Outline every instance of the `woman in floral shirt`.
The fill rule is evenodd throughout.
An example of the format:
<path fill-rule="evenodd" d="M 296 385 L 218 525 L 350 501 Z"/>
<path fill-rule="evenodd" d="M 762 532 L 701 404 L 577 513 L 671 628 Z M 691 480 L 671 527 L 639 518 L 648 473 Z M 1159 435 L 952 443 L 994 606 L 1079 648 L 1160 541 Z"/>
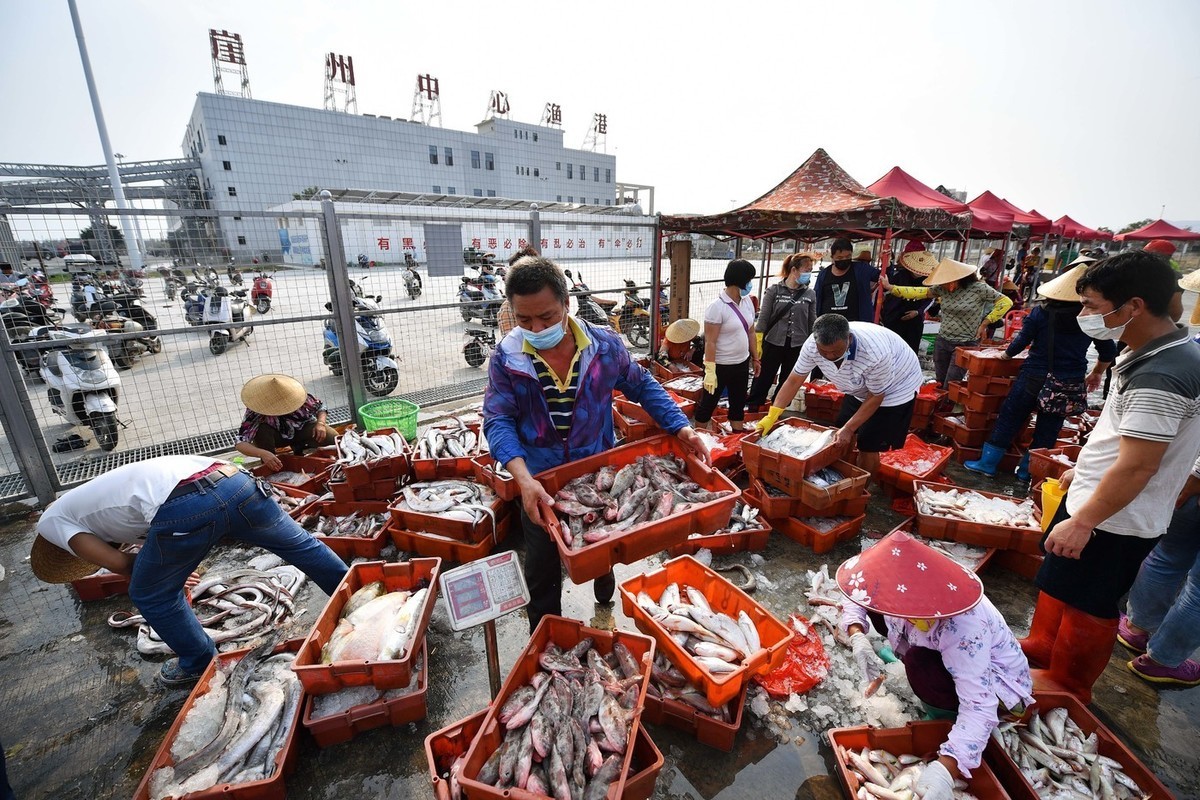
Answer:
<path fill-rule="evenodd" d="M 298 456 L 307 449 L 335 444 L 335 430 L 326 423 L 326 413 L 320 400 L 308 393 L 300 382 L 289 376 L 278 374 L 268 374 L 253 378 L 244 385 L 241 394 L 246 410 L 240 429 L 236 449 L 244 455 L 260 458 L 269 469 L 277 471 L 282 469 L 282 461 L 275 455 L 278 448 L 290 446 Z"/>

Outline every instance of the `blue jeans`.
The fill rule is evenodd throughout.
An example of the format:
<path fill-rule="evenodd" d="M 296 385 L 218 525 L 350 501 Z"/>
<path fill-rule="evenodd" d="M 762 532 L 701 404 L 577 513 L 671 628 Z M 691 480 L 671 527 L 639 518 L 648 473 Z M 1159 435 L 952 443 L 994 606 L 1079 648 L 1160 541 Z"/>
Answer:
<path fill-rule="evenodd" d="M 348 569 L 336 554 L 285 514 L 275 500 L 261 493 L 255 480 L 248 473 L 240 473 L 163 503 L 153 521 L 144 545 L 135 560 L 128 594 L 147 622 L 180 658 L 180 666 L 189 673 L 200 673 L 216 653 L 215 644 L 204 631 L 183 595 L 184 582 L 211 550 L 225 535 L 266 549 L 304 571 L 326 594 L 332 594 Z"/>
<path fill-rule="evenodd" d="M 988 443 L 1007 451 L 1016 437 L 1026 426 L 1030 417 L 1037 408 L 1037 400 L 1046 376 L 1039 373 L 1029 374 L 1023 368 L 1018 374 L 1000 410 Z M 1038 412 L 1031 448 L 1047 448 L 1054 447 L 1064 421 L 1064 416 Z"/>
<path fill-rule="evenodd" d="M 1155 661 L 1169 667 L 1176 667 L 1193 654 L 1200 645 L 1200 527 L 1200 508 L 1197 497 L 1192 497 L 1174 513 L 1167 533 L 1160 539 L 1142 565 L 1128 598 L 1128 615 L 1134 625 L 1152 633 L 1148 643 L 1148 652 Z"/>

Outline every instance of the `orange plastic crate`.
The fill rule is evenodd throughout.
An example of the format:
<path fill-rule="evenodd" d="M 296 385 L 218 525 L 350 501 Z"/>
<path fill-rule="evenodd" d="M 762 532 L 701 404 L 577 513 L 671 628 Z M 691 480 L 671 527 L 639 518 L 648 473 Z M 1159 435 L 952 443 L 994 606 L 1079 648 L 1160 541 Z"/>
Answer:
<path fill-rule="evenodd" d="M 1009 550 L 997 550 L 992 559 L 992 563 L 1031 581 L 1035 578 L 1044 559 L 1043 555 L 1035 555 Z"/>
<path fill-rule="evenodd" d="M 982 346 L 958 347 L 955 353 L 955 364 L 965 369 L 972 375 L 1013 378 L 1017 375 L 1027 356 L 1027 351 L 1011 359 L 989 358 L 979 357 L 978 352 L 985 350 L 995 350 L 1000 348 L 994 345 Z"/>
<path fill-rule="evenodd" d="M 87 602 L 100 600 L 110 597 L 128 594 L 130 577 L 105 571 L 101 571 L 72 582 L 72 587 L 81 601 Z"/>
<path fill-rule="evenodd" d="M 748 489 L 743 491 L 743 498 L 750 504 L 760 508 L 768 519 L 775 520 L 790 517 L 858 516 L 864 513 L 871 497 L 870 493 L 865 491 L 856 496 L 839 501 L 823 508 L 813 508 L 797 497 L 772 497 L 761 480 L 753 479 Z"/>
<path fill-rule="evenodd" d="M 660 383 L 664 383 L 678 377 L 692 375 L 703 375 L 703 369 L 687 362 L 674 362 L 686 367 L 686 369 L 673 369 L 656 361 L 651 361 L 650 368 L 651 373 Z"/>
<path fill-rule="evenodd" d="M 342 537 L 336 536 L 316 537 L 345 561 L 355 558 L 377 558 L 381 554 L 387 539 L 387 534 L 384 526 L 372 537 Z M 323 516 L 341 517 L 356 512 L 362 517 L 371 514 L 385 514 L 385 526 L 388 509 L 388 503 L 381 501 L 365 501 L 345 503 L 336 501 L 321 501 L 314 504 L 305 505 L 293 511 L 291 515 L 297 522 L 303 517 L 313 513 Z"/>
<path fill-rule="evenodd" d="M 990 428 L 970 428 L 947 417 L 934 417 L 933 426 L 934 431 L 951 439 L 957 444 L 967 447 L 979 448 L 985 443 L 990 432 Z"/>
<path fill-rule="evenodd" d="M 298 652 L 293 668 L 308 694 L 317 695 L 327 694 L 351 687 L 372 685 L 381 689 L 406 687 L 411 681 L 413 663 L 424 642 L 425 632 L 438 595 L 437 579 L 441 569 L 441 558 L 418 558 L 404 563 L 363 562 L 353 565 L 328 601 Z M 382 661 L 360 660 L 321 664 L 321 651 L 335 628 L 346 603 L 355 591 L 370 583 L 381 580 L 388 591 L 411 590 L 423 585 L 428 588 L 428 596 L 409 649 L 402 659 Z"/>
<path fill-rule="evenodd" d="M 337 502 L 390 501 L 398 491 L 398 484 L 396 479 L 390 478 L 383 478 L 364 485 L 354 486 L 345 481 L 330 481 L 327 487 Z"/>
<path fill-rule="evenodd" d="M 860 532 L 865 521 L 865 515 L 860 515 L 826 531 L 821 531 L 807 524 L 801 518 L 791 517 L 774 521 L 776 530 L 795 541 L 811 549 L 816 555 L 830 551 L 838 544 L 848 540 Z"/>
<path fill-rule="evenodd" d="M 495 538 L 489 537 L 475 543 L 468 543 L 425 531 L 414 531 L 408 530 L 394 520 L 389 521 L 385 529 L 398 550 L 415 553 L 422 556 L 440 558 L 447 562 L 466 563 L 490 554 L 506 539 L 514 524 L 514 514 L 510 513 L 499 524 Z"/>
<path fill-rule="evenodd" d="M 501 500 L 508 502 L 515 500 L 520 497 L 520 489 L 515 479 L 503 477 L 494 471 L 495 462 L 491 454 L 485 454 L 472 459 L 474 476 L 476 482 L 490 487 Z"/>
<path fill-rule="evenodd" d="M 787 491 L 798 489 L 797 495 L 804 505 L 817 509 L 825 509 L 844 501 L 853 499 L 861 496 L 870 480 L 870 473 L 847 461 L 838 460 L 829 465 L 846 477 L 829 486 L 819 487 L 806 478 L 794 483 L 792 487 L 775 485 Z"/>
<path fill-rule="evenodd" d="M 262 464 L 251 471 L 257 477 L 265 478 L 280 471 L 308 472 L 313 477 L 300 484 L 272 484 L 291 489 L 295 489 L 310 493 L 322 493 L 331 469 L 336 458 L 316 455 L 308 455 L 298 456 L 290 452 L 276 453 L 282 464 L 281 470 L 273 470 Z"/>
<path fill-rule="evenodd" d="M 398 495 L 389 508 L 393 520 L 403 529 L 435 533 L 473 544 L 486 540 L 500 537 L 498 528 L 509 523 L 511 504 L 497 497 L 490 504 L 494 517 L 486 516 L 477 523 L 457 519 L 453 519 L 437 514 L 427 514 L 400 507 L 403 495 Z"/>
<path fill-rule="evenodd" d="M 766 548 L 773 528 L 761 513 L 757 521 L 761 528 L 740 531 L 735 533 L 720 533 L 690 537 L 680 544 L 668 548 L 667 552 L 672 557 L 695 554 L 701 549 L 707 549 L 715 555 L 721 555 L 742 552 L 760 551 Z"/>
<path fill-rule="evenodd" d="M 999 415 L 999 412 L 978 412 L 965 409 L 961 412 L 966 427 L 972 429 L 985 428 L 990 431 Z"/>
<path fill-rule="evenodd" d="M 1030 449 L 1030 458 L 1029 469 L 1031 476 L 1035 479 L 1043 479 L 1048 477 L 1059 478 L 1077 461 L 1081 446 L 1076 444 L 1062 447 Z M 1072 460 L 1072 464 L 1068 465 L 1052 457 L 1057 455 L 1066 455 Z"/>
<path fill-rule="evenodd" d="M 758 443 L 763 436 L 757 431 L 743 438 L 742 443 L 743 460 L 749 475 L 768 481 L 791 482 L 802 480 L 806 476 L 844 457 L 850 448 L 832 444 L 806 459 L 801 459 L 775 451 L 765 449 Z M 824 431 L 831 429 L 797 418 L 789 418 L 780 421 L 780 425 Z M 787 491 L 787 486 L 779 486 Z"/>
<path fill-rule="evenodd" d="M 969 391 L 965 382 L 959 381 L 948 383 L 948 396 L 952 402 L 962 405 L 964 409 L 974 412 L 984 412 L 989 413 L 998 412 L 1008 394 L 982 394 Z"/>
<path fill-rule="evenodd" d="M 881 454 L 880 468 L 878 475 L 880 483 L 891 486 L 910 494 L 914 491 L 913 484 L 916 480 L 929 480 L 941 474 L 953 453 L 953 449 L 927 443 L 913 434 L 908 435 L 904 449 Z M 927 450 L 935 459 L 935 463 L 927 472 L 917 474 L 905 468 L 905 464 L 912 464 L 911 459 L 906 459 L 898 454 L 905 453 L 919 453 L 923 455 Z M 889 459 L 898 459 L 896 464 L 889 463 Z"/>
<path fill-rule="evenodd" d="M 485 447 L 462 457 L 456 457 L 436 459 L 417 457 L 415 446 L 410 455 L 410 471 L 414 480 L 423 481 L 457 478 L 472 478 L 474 474 L 473 458 L 489 452 Z M 477 422 L 468 422 L 466 427 L 481 437 L 481 424 Z M 445 426 L 433 425 L 432 429 L 445 429 Z"/>
<path fill-rule="evenodd" d="M 924 514 L 917 510 L 918 532 L 927 538 L 948 540 L 1005 550 L 1013 550 L 1039 556 L 1042 532 L 1038 530 L 1013 528 L 933 515 Z M 916 481 L 915 490 L 926 485 L 940 491 L 963 488 L 929 481 Z M 985 496 L 1010 500 L 1021 499 L 978 490 L 971 490 Z M 1040 512 L 1035 506 L 1035 519 L 1040 519 Z"/>
<path fill-rule="evenodd" d="M 996 396 L 994 395 L 1005 396 L 1010 392 L 1015 378 L 1000 377 L 988 375 L 980 375 L 968 374 L 965 380 L 965 391 L 973 395 Z"/>
<path fill-rule="evenodd" d="M 688 704 L 678 700 L 656 698 L 651 693 L 647 694 L 643 720 L 652 724 L 679 729 L 693 736 L 702 744 L 727 752 L 733 751 L 737 733 L 741 727 L 746 697 L 749 687 L 748 681 L 738 695 L 728 706 L 733 714 L 733 722 L 727 723 L 700 712 Z"/>
<path fill-rule="evenodd" d="M 623 467 L 644 455 L 662 456 L 670 454 L 683 457 L 688 476 L 703 489 L 710 491 L 729 491 L 726 496 L 704 503 L 696 504 L 686 511 L 655 521 L 648 521 L 576 550 L 570 548 L 566 532 L 551 532 L 567 572 L 574 583 L 579 584 L 607 574 L 616 563 L 632 563 L 684 541 L 693 532 L 719 529 L 727 524 L 741 492 L 726 476 L 695 459 L 677 437 L 663 434 L 619 447 L 546 471 L 535 476 L 551 497 L 573 478 L 598 471 L 603 466 Z"/>
<path fill-rule="evenodd" d="M 551 641 L 564 650 L 572 647 L 586 637 L 590 637 L 597 652 L 603 656 L 611 652 L 614 642 L 621 642 L 641 664 L 643 671 L 629 736 L 631 742 L 635 741 L 640 729 L 640 712 L 643 707 L 655 651 L 655 641 L 643 635 L 621 631 L 604 631 L 587 627 L 583 623 L 551 615 L 543 618 L 503 683 L 500 693 L 489 708 L 479 731 L 471 742 L 459 779 L 469 798 L 507 798 L 521 795 L 513 790 L 501 789 L 474 780 L 488 757 L 500 746 L 503 738 L 502 727 L 497 718 L 500 709 L 515 690 L 526 684 L 535 673 L 541 671 L 537 658 Z M 626 751 L 622 770 L 618 779 L 611 784 L 606 796 L 612 800 L 622 797 L 631 772 L 634 748 L 630 746 Z"/>
<path fill-rule="evenodd" d="M 276 757 L 274 774 L 267 779 L 237 784 L 220 784 L 202 791 L 189 793 L 175 800 L 286 800 L 285 779 L 294 771 L 297 752 L 295 745 L 303 706 L 302 702 L 297 705 L 286 741 Z M 175 764 L 170 751 L 186 716 L 199 698 L 205 694 L 218 666 L 238 661 L 254 649 L 246 648 L 218 655 L 203 672 L 159 747 L 134 795 L 132 800 L 150 800 L 150 778 L 157 769 Z M 301 645 L 301 639 L 294 639 L 277 646 L 273 652 L 296 652 Z"/>
<path fill-rule="evenodd" d="M 921 416 L 927 417 L 932 415 L 937 408 L 942 399 L 947 397 L 947 391 L 940 389 L 929 390 L 922 387 L 922 391 L 918 393 L 914 401 L 914 417 Z"/>
<path fill-rule="evenodd" d="M 628 418 L 614 406 L 612 413 L 615 428 L 623 442 L 627 443 L 643 439 L 662 432 L 658 426 L 650 423 L 641 422 Z"/>
<path fill-rule="evenodd" d="M 784 661 L 787 646 L 795 634 L 790 628 L 779 621 L 747 595 L 717 573 L 701 564 L 690 556 L 681 556 L 665 563 L 659 568 L 631 578 L 620 584 L 623 611 L 639 629 L 653 637 L 672 663 L 686 675 L 693 685 L 704 691 L 709 702 L 715 706 L 724 705 L 736 697 L 752 676 L 776 669 Z M 701 668 L 675 640 L 636 603 L 636 595 L 643 590 L 656 600 L 670 583 L 692 586 L 703 592 L 713 610 L 725 613 L 736 620 L 739 611 L 745 611 L 754 623 L 759 633 L 762 649 L 743 661 L 742 665 L 731 673 L 713 675 Z"/>
<path fill-rule="evenodd" d="M 657 424 L 645 409 L 639 404 L 627 399 L 620 391 L 613 393 L 614 401 L 614 408 L 626 417 L 635 422 L 640 422 L 657 427 Z M 691 416 L 694 411 L 696 402 L 668 389 L 667 394 L 677 405 L 685 416 Z"/>
<path fill-rule="evenodd" d="M 381 458 L 353 465 L 344 465 L 342 469 L 346 482 L 355 487 L 362 487 L 388 478 L 393 482 L 408 475 L 410 470 L 410 454 L 407 446 L 404 451 L 398 455 Z M 384 434 L 399 433 L 394 428 L 383 428 L 366 434 Z"/>

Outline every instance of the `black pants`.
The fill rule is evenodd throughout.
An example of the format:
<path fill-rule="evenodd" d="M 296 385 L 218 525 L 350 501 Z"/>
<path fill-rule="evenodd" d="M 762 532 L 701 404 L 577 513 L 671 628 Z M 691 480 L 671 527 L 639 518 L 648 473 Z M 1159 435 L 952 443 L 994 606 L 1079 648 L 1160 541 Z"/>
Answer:
<path fill-rule="evenodd" d="M 728 390 L 728 419 L 732 422 L 740 422 L 744 420 L 750 370 L 750 361 L 748 357 L 742 363 L 727 365 L 716 364 L 717 387 L 715 393 L 706 392 L 701 396 L 695 414 L 695 422 L 705 424 L 710 421 L 723 390 Z"/>
<path fill-rule="evenodd" d="M 524 572 L 531 599 L 526 609 L 531 634 L 544 615 L 562 615 L 562 568 L 557 546 L 546 530 L 534 523 L 521 508 L 521 522 L 525 545 L 525 563 Z M 606 603 L 611 601 L 615 591 L 615 576 L 611 572 L 592 581 L 596 603 Z"/>
<path fill-rule="evenodd" d="M 779 346 L 763 340 L 760 375 L 753 380 L 747 404 L 749 406 L 759 406 L 765 402 L 768 391 L 778 375 L 778 382 L 771 396 L 773 402 L 780 389 L 792 371 L 800 353 L 801 346 Z"/>
<path fill-rule="evenodd" d="M 901 337 L 915 352 L 919 354 L 921 341 L 924 329 L 924 315 L 919 313 L 916 317 L 910 320 L 897 320 L 893 322 L 885 323 L 885 327 L 891 330 Z"/>

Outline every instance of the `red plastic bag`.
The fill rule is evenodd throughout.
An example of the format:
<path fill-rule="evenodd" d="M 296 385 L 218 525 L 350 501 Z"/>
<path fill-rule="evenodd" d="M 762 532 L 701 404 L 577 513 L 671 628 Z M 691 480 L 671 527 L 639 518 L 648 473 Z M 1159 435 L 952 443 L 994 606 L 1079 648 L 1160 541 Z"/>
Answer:
<path fill-rule="evenodd" d="M 897 512 L 906 516 L 912 516 L 916 514 L 915 504 L 913 498 L 909 496 L 896 496 L 892 502 L 892 509 Z"/>
<path fill-rule="evenodd" d="M 800 615 L 792 615 L 791 622 L 796 634 L 788 646 L 783 664 L 777 669 L 765 675 L 756 676 L 754 680 L 764 687 L 773 698 L 781 699 L 806 692 L 821 682 L 828 674 L 829 660 L 822 641 L 810 622 Z"/>
<path fill-rule="evenodd" d="M 718 444 L 710 450 L 711 463 L 714 468 L 724 470 L 735 466 L 741 459 L 741 440 L 748 432 L 737 433 L 718 437 Z"/>

